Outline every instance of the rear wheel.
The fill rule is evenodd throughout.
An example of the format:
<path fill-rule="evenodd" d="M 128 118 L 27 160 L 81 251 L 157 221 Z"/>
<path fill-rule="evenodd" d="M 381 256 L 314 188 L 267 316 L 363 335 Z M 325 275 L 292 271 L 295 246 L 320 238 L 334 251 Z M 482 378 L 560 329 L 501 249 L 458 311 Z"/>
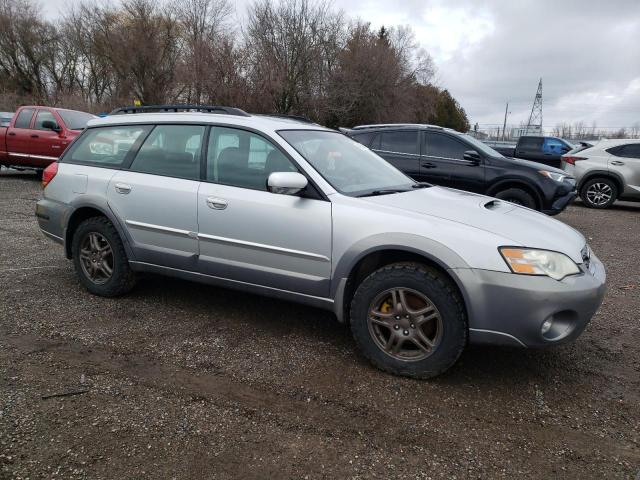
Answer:
<path fill-rule="evenodd" d="M 510 188 L 499 192 L 495 194 L 495 197 L 502 200 L 532 209 L 536 209 L 536 203 L 533 197 L 527 192 L 519 188 Z"/>
<path fill-rule="evenodd" d="M 441 374 L 456 362 L 465 346 L 467 338 L 467 321 L 459 294 L 445 275 L 422 265 L 401 263 L 389 265 L 378 270 L 365 279 L 358 288 L 351 303 L 351 329 L 356 342 L 362 352 L 375 366 L 390 373 L 417 378 L 429 378 Z"/>
<path fill-rule="evenodd" d="M 135 276 L 129 265 L 125 250 L 117 231 L 108 219 L 104 217 L 92 217 L 82 222 L 74 233 L 72 243 L 72 251 L 75 269 L 80 281 L 91 293 L 102 296 L 109 297 L 121 295 L 130 291 L 135 283 Z"/>
<path fill-rule="evenodd" d="M 618 188 L 614 181 L 603 177 L 588 180 L 581 189 L 580 194 L 581 198 L 586 206 L 590 208 L 603 209 L 610 207 L 615 201 L 618 195 Z"/>

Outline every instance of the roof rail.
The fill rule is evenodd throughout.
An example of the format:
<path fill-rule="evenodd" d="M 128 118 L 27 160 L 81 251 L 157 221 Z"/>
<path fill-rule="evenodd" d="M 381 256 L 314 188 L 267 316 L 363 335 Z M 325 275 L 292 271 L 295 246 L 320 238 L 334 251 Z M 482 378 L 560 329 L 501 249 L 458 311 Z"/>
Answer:
<path fill-rule="evenodd" d="M 278 118 L 289 119 L 299 121 L 305 123 L 312 124 L 316 124 L 312 120 L 307 117 L 300 115 L 294 115 L 275 113 L 271 113 L 267 114 L 264 114 L 264 116 Z"/>
<path fill-rule="evenodd" d="M 145 113 L 168 113 L 181 111 L 190 112 L 188 111 L 195 112 L 214 113 L 241 116 L 247 117 L 252 115 L 238 108 L 213 105 L 174 104 L 169 104 L 167 105 L 156 105 L 134 106 L 129 106 L 118 108 L 109 113 L 111 115 Z"/>
<path fill-rule="evenodd" d="M 396 123 L 394 124 L 373 124 L 361 125 L 352 127 L 353 130 L 369 129 L 374 128 L 387 128 L 410 127 L 430 128 L 439 129 L 444 129 L 444 127 L 428 124 L 404 123 Z"/>

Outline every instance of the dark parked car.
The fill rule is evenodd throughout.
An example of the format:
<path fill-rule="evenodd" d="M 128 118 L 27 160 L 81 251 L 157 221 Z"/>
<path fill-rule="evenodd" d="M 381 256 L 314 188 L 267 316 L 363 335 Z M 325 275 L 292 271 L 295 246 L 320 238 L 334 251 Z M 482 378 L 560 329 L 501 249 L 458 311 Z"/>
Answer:
<path fill-rule="evenodd" d="M 575 179 L 562 170 L 538 163 L 506 157 L 471 136 L 449 129 L 436 126 L 416 124 L 362 125 L 351 129 L 341 128 L 342 132 L 368 147 L 402 171 L 417 180 L 488 195 L 538 210 L 550 215 L 559 214 L 576 196 Z"/>
<path fill-rule="evenodd" d="M 561 166 L 561 156 L 573 149 L 574 145 L 561 138 L 546 136 L 521 136 L 516 145 L 501 145 L 497 144 L 493 145 L 489 145 L 504 156 L 534 161 L 558 168 Z"/>

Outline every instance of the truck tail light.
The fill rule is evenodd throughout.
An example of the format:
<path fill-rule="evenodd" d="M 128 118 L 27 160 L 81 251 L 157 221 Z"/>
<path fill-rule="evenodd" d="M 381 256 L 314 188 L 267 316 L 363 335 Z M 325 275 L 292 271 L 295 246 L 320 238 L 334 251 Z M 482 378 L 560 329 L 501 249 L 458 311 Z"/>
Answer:
<path fill-rule="evenodd" d="M 57 162 L 53 162 L 43 171 L 42 180 L 42 187 L 45 188 L 53 179 L 56 175 L 58 171 L 58 164 Z"/>
<path fill-rule="evenodd" d="M 585 160 L 587 159 L 585 157 L 567 156 L 561 156 L 562 160 L 569 164 L 574 165 L 576 161 Z"/>

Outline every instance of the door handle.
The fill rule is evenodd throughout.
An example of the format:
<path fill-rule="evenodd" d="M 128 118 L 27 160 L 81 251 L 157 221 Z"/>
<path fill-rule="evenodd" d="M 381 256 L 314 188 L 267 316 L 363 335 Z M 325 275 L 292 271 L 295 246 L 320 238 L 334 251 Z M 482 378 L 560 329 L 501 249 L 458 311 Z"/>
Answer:
<path fill-rule="evenodd" d="M 616 166 L 620 166 L 625 165 L 625 162 L 616 160 L 612 161 L 611 160 L 611 164 Z"/>
<path fill-rule="evenodd" d="M 434 163 L 426 162 L 428 163 L 423 163 L 422 166 L 424 168 L 436 168 L 436 165 L 432 164 Z"/>
<path fill-rule="evenodd" d="M 39 138 L 39 135 L 33 134 L 32 136 L 31 134 L 31 138 Z"/>
<path fill-rule="evenodd" d="M 227 208 L 228 204 L 229 203 L 225 200 L 220 198 L 212 197 L 208 197 L 206 200 L 207 206 L 212 209 L 219 210 L 223 210 Z"/>
<path fill-rule="evenodd" d="M 14 132 L 9 132 L 8 135 L 10 136 L 14 136 L 17 134 Z"/>
<path fill-rule="evenodd" d="M 124 194 L 129 194 L 131 190 L 131 186 L 126 184 L 120 183 L 116 183 L 114 186 L 117 193 Z"/>

